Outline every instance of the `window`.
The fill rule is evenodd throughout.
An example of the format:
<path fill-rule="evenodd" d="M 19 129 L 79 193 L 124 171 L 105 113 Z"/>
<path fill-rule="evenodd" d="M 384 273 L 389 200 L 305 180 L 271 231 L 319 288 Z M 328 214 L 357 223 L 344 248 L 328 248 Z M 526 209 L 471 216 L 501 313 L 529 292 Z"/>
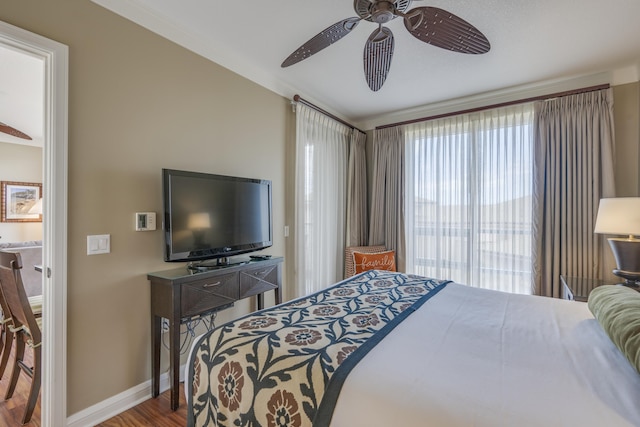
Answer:
<path fill-rule="evenodd" d="M 533 104 L 517 106 L 452 117 L 409 125 L 404 130 L 406 149 L 406 180 L 405 216 L 407 247 L 407 271 L 426 276 L 451 280 L 468 285 L 524 294 L 531 294 L 533 150 Z"/>

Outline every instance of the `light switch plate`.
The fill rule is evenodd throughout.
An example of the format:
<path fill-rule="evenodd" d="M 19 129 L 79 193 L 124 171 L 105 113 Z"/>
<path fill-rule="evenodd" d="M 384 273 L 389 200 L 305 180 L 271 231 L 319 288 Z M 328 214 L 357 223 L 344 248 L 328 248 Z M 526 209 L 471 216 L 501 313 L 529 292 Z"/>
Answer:
<path fill-rule="evenodd" d="M 110 234 L 104 235 L 91 235 L 87 236 L 87 255 L 91 255 L 102 254 L 110 253 Z"/>

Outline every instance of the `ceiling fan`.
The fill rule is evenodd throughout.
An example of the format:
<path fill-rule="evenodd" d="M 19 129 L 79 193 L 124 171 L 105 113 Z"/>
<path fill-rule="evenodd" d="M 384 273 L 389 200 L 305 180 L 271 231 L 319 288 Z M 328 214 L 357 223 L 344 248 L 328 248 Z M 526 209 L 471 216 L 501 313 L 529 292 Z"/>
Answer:
<path fill-rule="evenodd" d="M 12 136 L 28 140 L 32 140 L 32 138 L 28 135 L 2 122 L 0 122 L 0 132 L 8 134 Z"/>
<path fill-rule="evenodd" d="M 354 0 L 354 9 L 358 16 L 345 19 L 330 26 L 309 40 L 287 57 L 280 66 L 284 68 L 300 62 L 343 38 L 353 30 L 362 19 L 379 25 L 367 39 L 364 50 L 364 69 L 366 81 L 373 92 L 379 90 L 385 81 L 389 71 L 394 48 L 394 38 L 391 30 L 383 25 L 398 17 L 403 18 L 405 26 L 413 36 L 426 43 L 456 52 L 470 54 L 482 54 L 490 51 L 490 44 L 487 38 L 475 27 L 456 15 L 436 7 L 419 7 L 408 10 L 413 0 Z"/>

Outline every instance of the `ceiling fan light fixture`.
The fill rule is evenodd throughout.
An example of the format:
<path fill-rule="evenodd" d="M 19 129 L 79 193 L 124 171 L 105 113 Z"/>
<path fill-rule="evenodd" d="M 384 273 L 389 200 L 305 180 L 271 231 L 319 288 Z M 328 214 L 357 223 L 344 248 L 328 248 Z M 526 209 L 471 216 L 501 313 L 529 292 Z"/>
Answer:
<path fill-rule="evenodd" d="M 354 9 L 358 17 L 348 18 L 335 24 L 319 33 L 296 50 L 282 63 L 281 67 L 288 67 L 313 55 L 349 34 L 362 19 L 378 24 L 379 28 L 372 33 L 365 44 L 364 55 L 365 78 L 371 90 L 375 91 L 379 90 L 387 77 L 393 55 L 394 41 L 392 32 L 383 25 L 398 17 L 402 17 L 406 28 L 413 36 L 425 43 L 455 52 L 469 54 L 481 54 L 489 52 L 491 46 L 484 34 L 465 20 L 445 10 L 433 7 L 419 7 L 409 10 L 412 0 L 354 0 Z"/>

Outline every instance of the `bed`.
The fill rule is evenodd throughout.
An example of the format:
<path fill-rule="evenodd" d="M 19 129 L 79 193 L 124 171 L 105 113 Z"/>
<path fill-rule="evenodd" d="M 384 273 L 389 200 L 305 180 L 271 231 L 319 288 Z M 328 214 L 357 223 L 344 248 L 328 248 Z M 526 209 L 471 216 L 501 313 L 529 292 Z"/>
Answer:
<path fill-rule="evenodd" d="M 345 280 L 321 292 L 240 318 L 204 334 L 194 342 L 187 366 L 186 390 L 189 426 L 477 426 L 640 426 L 640 376 L 628 353 L 596 319 L 585 303 L 497 292 L 424 277 L 371 270 Z"/>

